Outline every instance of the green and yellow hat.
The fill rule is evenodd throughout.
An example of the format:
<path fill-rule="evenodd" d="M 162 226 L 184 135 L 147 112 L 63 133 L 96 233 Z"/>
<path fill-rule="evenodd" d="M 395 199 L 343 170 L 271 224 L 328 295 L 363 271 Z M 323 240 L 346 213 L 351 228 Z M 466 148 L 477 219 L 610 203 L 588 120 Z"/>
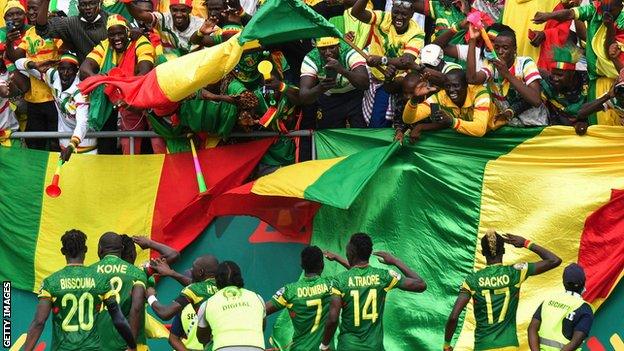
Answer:
<path fill-rule="evenodd" d="M 551 69 L 559 69 L 568 71 L 572 71 L 576 70 L 576 64 L 580 57 L 580 53 L 578 49 L 573 47 L 553 47 L 553 60 L 551 64 Z"/>
<path fill-rule="evenodd" d="M 339 43 L 339 38 L 333 37 L 324 37 L 316 39 L 316 47 L 318 48 L 331 46 L 338 45 Z"/>
<path fill-rule="evenodd" d="M 60 62 L 66 62 L 77 65 L 78 67 L 79 63 L 77 57 L 75 54 L 71 53 L 67 52 L 69 53 L 64 53 L 60 58 Z"/>

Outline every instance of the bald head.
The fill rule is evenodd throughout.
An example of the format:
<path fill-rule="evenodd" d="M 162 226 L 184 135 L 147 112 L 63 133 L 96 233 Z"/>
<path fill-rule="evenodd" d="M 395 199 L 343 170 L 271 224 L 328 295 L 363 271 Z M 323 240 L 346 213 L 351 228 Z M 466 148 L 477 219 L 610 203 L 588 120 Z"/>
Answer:
<path fill-rule="evenodd" d="M 208 278 L 213 277 L 217 269 L 219 263 L 216 257 L 212 255 L 204 255 L 199 257 L 193 262 L 192 271 L 193 280 L 197 282 L 198 281 L 203 281 Z"/>
<path fill-rule="evenodd" d="M 113 232 L 105 232 L 101 237 L 99 241 L 98 250 L 98 254 L 100 258 L 110 254 L 115 255 L 120 257 L 123 249 L 123 240 L 121 236 Z"/>

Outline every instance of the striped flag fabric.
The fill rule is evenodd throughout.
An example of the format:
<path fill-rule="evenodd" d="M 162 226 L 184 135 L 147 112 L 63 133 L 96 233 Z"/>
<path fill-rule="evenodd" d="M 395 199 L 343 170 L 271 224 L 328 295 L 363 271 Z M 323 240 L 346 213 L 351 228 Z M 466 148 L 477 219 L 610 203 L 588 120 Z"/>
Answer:
<path fill-rule="evenodd" d="M 60 250 L 60 237 L 69 229 L 80 229 L 88 235 L 88 248 L 95 248 L 102 233 L 110 231 L 132 235 L 146 235 L 180 250 L 191 241 L 184 239 L 192 235 L 182 232 L 180 237 L 166 237 L 162 231 L 167 222 L 198 195 L 198 186 L 191 153 L 123 156 L 107 155 L 75 155 L 62 168 L 59 185 L 63 192 L 57 199 L 47 196 L 44 189 L 52 179 L 59 154 L 34 150 L 0 147 L 0 261 L 4 267 L 0 270 L 0 279 L 12 281 L 15 288 L 31 291 L 37 290 L 42 279 L 66 265 Z M 199 158 L 209 194 L 214 195 L 240 185 L 251 173 L 273 141 L 271 138 L 257 141 L 198 151 Z M 97 261 L 97 249 L 87 251 L 86 264 Z M 141 262 L 149 258 L 149 252 L 143 250 L 136 261 Z"/>
<path fill-rule="evenodd" d="M 532 277 L 523 285 L 518 312 L 518 335 L 522 350 L 528 350 L 526 329 L 535 310 L 546 296 L 563 290 L 562 273 L 567 263 L 578 262 L 585 265 L 588 275 L 586 298 L 596 307 L 609 302 L 624 266 L 618 251 L 624 236 L 620 230 L 624 216 L 619 193 L 611 189 L 624 189 L 624 135 L 618 127 L 592 126 L 586 136 L 580 137 L 569 127 L 529 128 L 525 129 L 503 128 L 483 138 L 466 137 L 451 130 L 425 134 L 415 145 L 405 144 L 383 158 L 374 151 L 392 147 L 393 130 L 333 130 L 316 132 L 315 139 L 319 160 L 288 167 L 216 197 L 214 203 L 215 211 L 224 212 L 221 199 L 233 196 L 232 192 L 251 194 L 284 210 L 291 206 L 309 203 L 317 205 L 305 226 L 297 220 L 282 219 L 282 226 L 311 227 L 311 244 L 336 252 L 344 253 L 349 236 L 358 231 L 372 235 L 376 250 L 391 251 L 422 275 L 428 284 L 427 292 L 417 295 L 401 292 L 388 295 L 384 319 L 385 345 L 388 350 L 436 350 L 442 347 L 444 327 L 462 282 L 469 273 L 486 265 L 477 243 L 488 228 L 521 235 L 556 252 L 564 262 L 560 267 L 543 275 Z M 456 350 L 473 350 L 475 321 L 470 304 L 453 341 Z M 508 247 L 504 260 L 505 264 L 540 260 L 529 250 Z M 288 318 L 279 318 L 273 337 L 276 345 L 289 345 Z M 610 227 L 592 217 L 592 213 L 607 214 L 612 220 Z M 358 167 L 345 167 L 338 174 L 336 166 L 361 157 Z M 331 276 L 343 270 L 336 265 L 328 264 L 324 273 Z M 256 214 L 254 206 L 248 204 L 236 214 Z M 320 182 L 328 172 L 334 172 L 331 182 Z M 366 171 L 363 181 L 353 182 Z M 382 266 L 375 259 L 371 265 Z M 314 183 L 314 192 L 308 191 Z"/>

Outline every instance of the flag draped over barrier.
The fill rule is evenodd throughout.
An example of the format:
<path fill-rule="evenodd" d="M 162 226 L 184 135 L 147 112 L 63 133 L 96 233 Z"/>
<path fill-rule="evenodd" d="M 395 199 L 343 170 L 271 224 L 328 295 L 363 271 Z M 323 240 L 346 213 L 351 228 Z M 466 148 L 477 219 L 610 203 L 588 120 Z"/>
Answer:
<path fill-rule="evenodd" d="M 365 231 L 373 237 L 375 249 L 393 252 L 427 280 L 428 290 L 421 295 L 396 291 L 388 294 L 384 320 L 386 350 L 439 350 L 442 344 L 444 325 L 465 276 L 485 263 L 477 242 L 488 228 L 519 234 L 556 252 L 563 260 L 562 266 L 545 274 L 529 278 L 522 289 L 518 313 L 518 334 L 522 350 L 526 350 L 526 328 L 538 304 L 549 294 L 562 291 L 561 277 L 564 265 L 578 261 L 588 272 L 586 299 L 600 307 L 587 349 L 597 351 L 621 345 L 623 323 L 620 317 L 624 293 L 621 252 L 624 200 L 621 191 L 624 187 L 624 135 L 618 127 L 592 126 L 585 137 L 576 136 L 569 126 L 528 129 L 503 128 L 483 138 L 471 138 L 449 130 L 425 134 L 415 145 L 393 143 L 393 130 L 332 130 L 315 132 L 318 160 L 289 166 L 247 184 L 241 184 L 272 140 L 217 148 L 199 154 L 211 197 L 209 204 L 190 216 L 206 224 L 217 215 L 256 215 L 286 234 L 279 239 L 306 242 L 343 254 L 350 234 Z M 180 248 L 195 239 L 203 230 L 178 224 L 176 235 L 154 234 L 155 223 L 163 224 L 197 196 L 197 186 L 190 156 L 100 156 L 78 155 L 64 167 L 61 182 L 63 194 L 55 200 L 43 196 L 43 187 L 49 182 L 57 154 L 1 148 L 0 153 L 0 241 L 0 278 L 14 281 L 15 287 L 32 290 L 37 279 L 60 266 L 59 235 L 70 227 L 87 228 L 91 248 L 100 232 L 111 229 L 132 234 L 150 232 L 152 236 Z M 474 321 L 470 306 L 454 339 L 457 350 L 472 350 Z M 288 316 L 281 316 L 272 335 L 276 344 L 289 345 L 291 333 Z M 540 259 L 528 250 L 508 247 L 503 261 L 507 264 Z M 324 274 L 331 275 L 343 270 L 334 264 L 327 264 Z M 90 250 L 88 260 L 93 260 L 96 253 Z"/>
<path fill-rule="evenodd" d="M 546 274 L 530 278 L 523 286 L 518 313 L 518 332 L 523 351 L 527 349 L 526 329 L 533 313 L 545 296 L 563 290 L 561 279 L 563 267 L 572 262 L 589 262 L 587 294 L 597 306 L 612 288 L 623 268 L 618 249 L 624 234 L 617 230 L 624 222 L 621 196 L 611 199 L 611 189 L 624 189 L 624 135 L 618 127 L 592 127 L 586 137 L 576 137 L 572 128 L 549 127 L 541 129 L 503 129 L 484 138 L 470 138 L 451 131 L 427 134 L 414 146 L 405 145 L 386 160 L 364 186 L 355 200 L 347 209 L 322 205 L 314 217 L 311 243 L 336 252 L 344 252 L 349 235 L 356 232 L 366 232 L 372 235 L 376 250 L 390 250 L 415 269 L 428 283 L 428 290 L 421 295 L 399 292 L 388 294 L 384 323 L 386 350 L 435 350 L 441 348 L 445 323 L 465 275 L 485 264 L 477 242 L 488 228 L 519 234 L 556 252 L 564 260 L 562 266 Z M 334 130 L 317 132 L 315 137 L 319 164 L 341 157 L 353 157 L 390 144 L 393 136 L 391 130 Z M 461 322 L 455 340 L 457 350 L 472 350 L 474 317 L 470 306 Z M 540 260 L 538 256 L 525 249 L 507 248 L 505 263 Z M 291 334 L 288 318 L 281 317 L 273 336 L 277 345 L 288 345 Z M 608 212 L 612 225 L 597 227 L 600 221 L 587 216 L 598 210 L 602 214 Z M 319 196 L 348 192 L 344 185 L 317 189 Z M 269 195 L 293 196 L 289 182 L 282 191 L 274 187 Z M 333 275 L 343 269 L 331 264 L 324 273 Z M 255 181 L 254 186 L 276 175 L 270 175 Z"/>

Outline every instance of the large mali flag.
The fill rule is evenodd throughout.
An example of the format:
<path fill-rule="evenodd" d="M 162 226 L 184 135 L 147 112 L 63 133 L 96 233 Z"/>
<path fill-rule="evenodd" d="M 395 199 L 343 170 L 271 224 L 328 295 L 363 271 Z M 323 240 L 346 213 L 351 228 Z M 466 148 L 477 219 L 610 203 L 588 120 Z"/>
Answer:
<path fill-rule="evenodd" d="M 504 128 L 483 138 L 472 138 L 450 131 L 425 134 L 416 145 L 406 144 L 382 158 L 375 150 L 389 150 L 393 136 L 392 130 L 340 130 L 320 131 L 315 134 L 318 160 L 288 167 L 217 197 L 213 204 L 221 214 L 229 214 L 221 206 L 230 198 L 245 196 L 262 200 L 259 204 L 271 203 L 273 213 L 288 210 L 288 206 L 306 206 L 315 202 L 314 215 L 307 216 L 313 223 L 310 243 L 343 254 L 349 237 L 354 232 L 367 232 L 373 237 L 375 249 L 393 252 L 426 280 L 429 289 L 422 294 L 392 292 L 387 297 L 384 324 L 386 350 L 438 350 L 442 348 L 444 327 L 462 282 L 470 272 L 485 266 L 478 242 L 488 227 L 521 235 L 554 251 L 564 260 L 562 266 L 545 274 L 531 278 L 523 285 L 517 317 L 518 335 L 522 350 L 527 350 L 526 329 L 533 313 L 546 296 L 563 290 L 561 279 L 563 268 L 572 261 L 584 264 L 588 274 L 587 297 L 597 306 L 606 299 L 605 306 L 611 302 L 608 296 L 619 279 L 623 268 L 622 256 L 603 248 L 608 247 L 620 252 L 624 234 L 616 229 L 624 223 L 624 199 L 611 189 L 624 189 L 624 134 L 621 127 L 592 126 L 585 137 L 576 136 L 572 128 L 556 127 L 525 129 Z M 470 304 L 452 341 L 457 350 L 472 350 L 475 321 Z M 507 247 L 504 264 L 539 261 L 539 257 L 528 250 Z M 243 209 L 233 209 L 231 213 L 256 215 L 282 225 L 301 226 L 300 221 L 280 220 L 247 203 Z M 272 335 L 276 345 L 289 345 L 291 334 L 288 317 L 281 317 Z M 610 221 L 619 221 L 617 226 L 588 218 L 598 210 L 608 212 Z M 370 163 L 362 162 L 338 169 L 341 163 L 369 154 Z M 323 274 L 332 275 L 343 269 L 328 263 Z M 316 169 L 325 173 L 294 174 L 295 169 Z M 622 330 L 622 319 L 612 319 L 610 325 Z M 323 176 L 329 173 L 335 181 L 320 183 Z M 343 200 L 349 193 L 357 193 L 353 202 Z M 351 180 L 367 172 L 368 176 L 358 183 Z M 307 189 L 314 185 L 314 202 Z M 375 259 L 371 265 L 381 266 Z"/>
<path fill-rule="evenodd" d="M 257 48 L 258 44 L 270 45 L 298 40 L 329 36 L 341 37 L 341 33 L 328 21 L 301 1 L 295 0 L 268 0 L 256 13 L 243 31 L 221 44 L 176 58 L 158 66 L 144 76 L 132 77 L 100 76 L 91 77 L 78 84 L 82 93 L 86 95 L 102 84 L 108 84 L 116 87 L 122 100 L 132 106 L 144 109 L 153 109 L 157 115 L 165 115 L 174 112 L 178 102 L 193 94 L 199 89 L 218 82 L 236 67 L 244 50 L 248 48 Z"/>
<path fill-rule="evenodd" d="M 59 155 L 41 151 L 0 147 L 0 280 L 11 280 L 15 288 L 36 292 L 42 279 L 66 265 L 60 250 L 60 238 L 67 230 L 75 228 L 84 231 L 88 238 L 87 264 L 97 261 L 97 243 L 102 233 L 110 231 L 132 235 L 146 235 L 180 250 L 188 243 L 185 232 L 179 237 L 164 237 L 163 228 L 173 215 L 198 196 L 198 186 L 191 154 L 117 156 L 76 154 L 63 166 L 59 185 L 63 192 L 57 199 L 46 196 L 44 189 L 52 179 Z M 242 184 L 251 173 L 273 140 L 263 140 L 199 151 L 198 155 L 208 189 L 206 196 L 212 196 Z M 149 252 L 141 251 L 137 263 L 149 259 Z"/>

